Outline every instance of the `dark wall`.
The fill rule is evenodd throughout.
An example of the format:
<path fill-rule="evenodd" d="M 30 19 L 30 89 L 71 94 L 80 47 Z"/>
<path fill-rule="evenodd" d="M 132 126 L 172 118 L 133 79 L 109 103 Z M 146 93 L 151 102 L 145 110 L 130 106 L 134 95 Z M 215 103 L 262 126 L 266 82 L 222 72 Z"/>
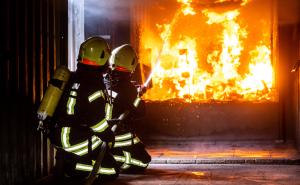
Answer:
<path fill-rule="evenodd" d="M 278 6 L 278 22 L 279 26 L 278 33 L 279 55 L 280 71 L 279 77 L 281 81 L 280 84 L 280 93 L 281 115 L 282 136 L 287 139 L 294 138 L 298 143 L 298 147 L 300 152 L 300 124 L 299 117 L 300 107 L 299 96 L 300 98 L 299 89 L 299 70 L 291 74 L 291 70 L 296 63 L 300 58 L 300 0 L 277 0 Z"/>
<path fill-rule="evenodd" d="M 296 125 L 296 133 L 297 139 L 298 151 L 300 151 L 300 115 L 299 117 L 300 113 L 300 74 L 299 69 L 298 67 L 298 71 L 297 75 L 298 77 L 296 81 L 296 87 L 298 87 L 296 93 L 297 91 L 297 98 L 294 99 L 297 101 L 296 107 L 298 108 L 296 119 L 297 120 Z M 300 65 L 300 22 L 298 25 L 298 33 L 299 31 L 298 38 L 298 56 L 297 56 L 299 67 Z"/>
<path fill-rule="evenodd" d="M 293 122 L 290 123 L 294 125 L 293 128 L 295 130 L 290 130 L 289 132 L 295 133 L 298 149 L 300 152 L 300 73 L 299 69 L 300 65 L 300 23 L 296 26 L 292 26 L 294 27 L 289 29 L 294 31 L 295 32 L 299 35 L 291 34 L 295 36 L 291 36 L 290 42 L 289 44 L 293 43 L 293 45 L 297 45 L 298 47 L 294 49 L 296 50 L 292 56 L 291 54 L 292 61 L 294 62 L 293 67 L 296 71 L 292 73 L 291 77 L 292 81 L 292 88 L 293 94 L 290 105 L 289 106 L 292 111 L 293 119 L 294 117 Z"/>
<path fill-rule="evenodd" d="M 0 159 L 0 185 L 22 184 L 26 184 L 44 175 L 48 174 L 53 164 L 53 149 L 42 135 L 36 131 L 36 117 L 35 112 L 49 80 L 57 66 L 61 64 L 67 64 L 67 0 L 2 0 L 0 3 L 1 22 L 0 47 L 0 108 L 0 144 L 1 148 Z"/>
<path fill-rule="evenodd" d="M 298 79 L 297 72 L 291 73 L 292 69 L 295 65 L 297 61 L 298 53 L 299 45 L 298 47 L 299 31 L 300 31 L 297 24 L 284 24 L 279 26 L 278 32 L 278 36 L 279 62 L 279 72 L 278 76 L 279 80 L 279 95 L 281 114 L 282 137 L 285 139 L 295 139 L 296 135 L 295 131 L 297 123 L 297 113 L 299 104 L 297 98 L 298 100 L 298 90 L 296 86 Z"/>

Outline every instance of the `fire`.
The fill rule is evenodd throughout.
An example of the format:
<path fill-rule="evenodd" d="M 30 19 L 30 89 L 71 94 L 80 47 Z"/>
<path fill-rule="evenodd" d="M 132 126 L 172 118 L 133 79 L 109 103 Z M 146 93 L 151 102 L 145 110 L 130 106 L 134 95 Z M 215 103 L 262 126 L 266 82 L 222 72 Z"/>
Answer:
<path fill-rule="evenodd" d="M 240 13 L 240 9 L 228 10 L 223 12 L 205 9 L 197 13 L 192 6 L 192 0 L 177 0 L 180 5 L 170 22 L 166 24 L 155 24 L 160 33 L 161 47 L 157 49 L 158 42 L 153 39 L 148 46 L 151 50 L 151 60 L 150 64 L 153 69 L 152 84 L 152 88 L 144 95 L 144 99 L 151 100 L 159 100 L 180 99 L 187 102 L 200 101 L 205 102 L 213 100 L 220 101 L 231 101 L 235 100 L 244 101 L 248 101 L 275 100 L 274 73 L 271 58 L 270 42 L 268 39 L 269 35 L 264 39 L 252 41 L 253 48 L 246 47 L 245 43 L 248 38 L 249 41 L 249 33 L 246 26 L 242 26 L 239 21 Z M 219 30 L 213 37 L 208 34 L 207 43 L 211 43 L 211 47 L 199 45 L 199 38 L 191 36 L 183 32 L 176 31 L 181 21 L 194 16 L 203 16 L 206 20 L 203 29 Z M 140 56 L 144 64 L 147 64 L 145 57 L 142 53 Z M 245 6 L 249 1 L 243 0 L 240 5 Z M 218 3 L 225 1 L 219 0 Z M 147 48 L 145 45 L 142 49 Z"/>
<path fill-rule="evenodd" d="M 254 92 L 259 92 L 263 93 L 261 98 L 270 99 L 269 97 L 265 97 L 269 92 L 273 85 L 273 69 L 272 67 L 270 55 L 271 55 L 270 50 L 267 46 L 263 45 L 258 45 L 255 50 L 251 51 L 250 53 L 251 57 L 252 55 L 251 62 L 249 65 L 249 72 L 246 76 L 241 83 L 241 86 L 244 91 L 245 96 L 249 99 L 256 99 L 252 95 L 256 93 Z"/>
<path fill-rule="evenodd" d="M 182 13 L 185 15 L 195 15 L 196 13 L 191 6 L 191 4 L 192 0 L 177 0 L 177 2 L 179 2 L 183 3 Z"/>

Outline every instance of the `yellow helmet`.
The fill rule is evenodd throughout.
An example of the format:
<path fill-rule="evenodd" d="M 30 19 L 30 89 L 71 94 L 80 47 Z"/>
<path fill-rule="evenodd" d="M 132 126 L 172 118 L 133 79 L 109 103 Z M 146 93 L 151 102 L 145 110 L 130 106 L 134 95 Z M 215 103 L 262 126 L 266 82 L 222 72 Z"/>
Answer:
<path fill-rule="evenodd" d="M 124 72 L 128 72 L 132 73 L 134 72 L 137 65 L 138 64 L 137 57 L 136 53 L 131 45 L 127 44 L 125 44 L 115 48 L 112 52 L 112 54 L 109 60 L 109 63 L 112 70 L 115 70 Z"/>
<path fill-rule="evenodd" d="M 103 38 L 99 37 L 91 37 L 82 43 L 80 46 L 78 57 L 77 61 L 84 64 L 96 66 L 103 66 L 107 63 L 108 59 L 110 56 L 110 49 L 107 42 Z"/>

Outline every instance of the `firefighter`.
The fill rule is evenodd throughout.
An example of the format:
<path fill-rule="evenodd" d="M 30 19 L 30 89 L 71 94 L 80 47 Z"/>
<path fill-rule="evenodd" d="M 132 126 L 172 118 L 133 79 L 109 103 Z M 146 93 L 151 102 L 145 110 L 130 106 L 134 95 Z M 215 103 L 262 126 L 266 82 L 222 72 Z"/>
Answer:
<path fill-rule="evenodd" d="M 113 106 L 112 115 L 113 120 L 120 121 L 113 126 L 115 130 L 115 141 L 112 150 L 114 157 L 120 166 L 121 173 L 134 173 L 143 172 L 147 167 L 151 160 L 151 156 L 147 152 L 144 145 L 136 135 L 130 123 L 135 118 L 143 116 L 144 112 L 144 105 L 136 86 L 131 81 L 132 75 L 138 63 L 136 54 L 132 46 L 126 44 L 116 48 L 112 51 L 112 55 L 109 60 L 111 72 L 106 74 L 104 79 L 108 94 L 111 97 Z"/>
<path fill-rule="evenodd" d="M 92 170 L 94 162 L 100 151 L 101 145 L 114 142 L 114 135 L 107 120 L 111 119 L 111 109 L 103 80 L 103 75 L 108 68 L 108 59 L 110 56 L 110 50 L 106 41 L 100 37 L 91 37 L 81 44 L 78 56 L 77 70 L 71 76 L 65 91 L 59 103 L 53 118 L 55 125 L 50 134 L 50 139 L 57 149 L 56 161 L 56 175 L 66 174 L 67 176 L 83 178 L 87 177 Z M 99 170 L 100 179 L 114 179 L 118 176 L 119 172 L 116 161 L 108 150 L 106 151 Z"/>

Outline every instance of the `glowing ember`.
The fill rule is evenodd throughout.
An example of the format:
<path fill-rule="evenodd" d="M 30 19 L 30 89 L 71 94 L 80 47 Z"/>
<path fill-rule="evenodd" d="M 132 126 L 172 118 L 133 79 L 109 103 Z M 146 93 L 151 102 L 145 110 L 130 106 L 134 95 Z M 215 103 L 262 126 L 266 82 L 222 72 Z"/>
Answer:
<path fill-rule="evenodd" d="M 144 96 L 145 99 L 159 101 L 173 99 L 180 99 L 187 102 L 198 101 L 205 102 L 213 100 L 222 101 L 230 101 L 234 100 L 245 101 L 275 100 L 275 89 L 273 69 L 271 60 L 270 39 L 270 34 L 258 39 L 251 39 L 251 45 L 246 47 L 245 43 L 247 39 L 251 38 L 246 26 L 240 26 L 240 9 L 227 10 L 223 12 L 207 9 L 196 12 L 192 6 L 192 0 L 177 0 L 180 5 L 169 24 L 155 24 L 160 33 L 161 45 L 157 39 L 145 38 L 149 42 L 141 47 L 141 51 L 145 51 L 145 48 L 151 48 L 151 58 L 156 59 L 148 63 L 144 53 L 140 54 L 142 63 L 155 67 L 152 78 L 152 87 Z M 202 16 L 206 21 L 202 23 L 200 33 L 201 41 L 198 36 L 191 36 L 183 31 L 178 25 L 184 20 L 188 20 L 187 17 L 192 18 L 196 16 Z M 243 0 L 240 5 L 245 5 L 249 1 Z M 218 0 L 217 3 L 224 2 L 224 0 Z M 161 49 L 157 49 L 160 44 Z M 200 43 L 206 43 L 201 46 Z M 182 31 L 178 31 L 179 27 Z"/>

